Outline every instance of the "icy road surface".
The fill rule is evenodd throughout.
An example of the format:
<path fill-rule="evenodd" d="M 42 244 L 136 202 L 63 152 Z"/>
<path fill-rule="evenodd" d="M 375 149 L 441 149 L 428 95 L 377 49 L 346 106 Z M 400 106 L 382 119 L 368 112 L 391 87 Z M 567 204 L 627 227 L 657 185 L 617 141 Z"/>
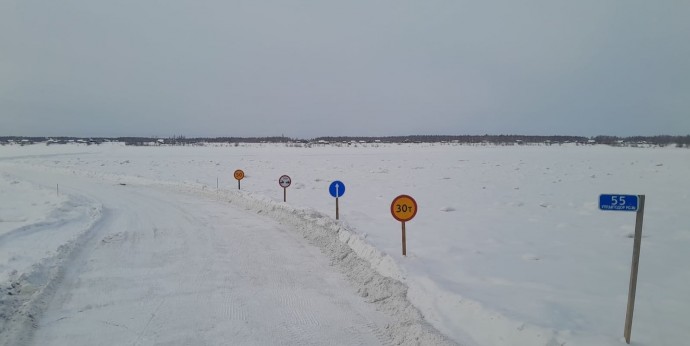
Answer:
<path fill-rule="evenodd" d="M 389 344 L 384 331 L 389 319 L 358 296 L 350 283 L 331 267 L 320 251 L 283 225 L 255 213 L 237 209 L 217 199 L 167 190 L 163 188 L 99 183 L 63 176 L 65 193 L 82 194 L 98 200 L 103 206 L 103 217 L 92 230 L 92 237 L 77 250 L 43 315 L 39 320 L 30 345 L 221 345 L 319 345 L 338 344 L 361 345 Z M 79 186 L 79 190 L 67 186 Z"/>

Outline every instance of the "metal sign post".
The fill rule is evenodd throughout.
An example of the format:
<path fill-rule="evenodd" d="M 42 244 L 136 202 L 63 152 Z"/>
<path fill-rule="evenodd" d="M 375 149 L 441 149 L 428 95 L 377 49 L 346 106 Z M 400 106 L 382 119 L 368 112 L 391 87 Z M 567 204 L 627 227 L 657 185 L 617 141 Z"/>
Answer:
<path fill-rule="evenodd" d="M 641 244 L 643 219 L 644 213 L 645 195 L 638 195 L 639 203 L 639 207 L 636 214 L 635 234 L 634 239 L 633 252 L 629 290 L 625 324 L 624 333 L 626 343 L 630 344 L 632 324 L 635 301 L 636 290 Z"/>
<path fill-rule="evenodd" d="M 402 226 L 402 255 L 405 256 L 406 256 L 406 235 L 405 222 L 401 222 Z"/>
<path fill-rule="evenodd" d="M 417 204 L 415 200 L 411 196 L 405 195 L 400 195 L 394 199 L 391 205 L 391 213 L 395 219 L 401 222 L 402 226 L 402 255 L 406 257 L 406 232 L 405 223 L 415 217 L 417 210 Z"/>
<path fill-rule="evenodd" d="M 279 178 L 279 184 L 284 190 L 284 202 L 286 202 L 286 190 L 291 184 L 291 179 L 289 176 L 285 175 L 284 175 Z"/>
<path fill-rule="evenodd" d="M 238 182 L 238 190 L 242 189 L 241 188 L 241 181 L 244 177 L 245 175 L 244 171 L 239 169 L 234 172 L 234 176 L 235 178 Z"/>
<path fill-rule="evenodd" d="M 601 210 L 612 211 L 636 211 L 636 219 L 632 260 L 626 316 L 624 330 L 624 335 L 626 342 L 630 345 L 632 324 L 635 300 L 639 263 L 641 244 L 645 199 L 645 195 L 602 194 L 599 198 L 599 205 Z"/>
<path fill-rule="evenodd" d="M 329 192 L 334 198 L 335 196 L 336 206 L 336 220 L 339 220 L 339 205 L 338 201 L 340 196 L 344 195 L 345 191 L 345 184 L 340 181 L 336 180 L 331 183 L 329 187 Z"/>

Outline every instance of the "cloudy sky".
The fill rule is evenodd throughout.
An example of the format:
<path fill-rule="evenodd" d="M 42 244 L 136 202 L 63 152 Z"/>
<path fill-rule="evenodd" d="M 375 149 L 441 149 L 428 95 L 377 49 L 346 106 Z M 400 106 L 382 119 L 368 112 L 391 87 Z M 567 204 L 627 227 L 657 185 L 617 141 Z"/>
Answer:
<path fill-rule="evenodd" d="M 594 0 L 563 1 L 359 0 L 243 0 L 117 0 L 0 0 L 0 135 L 73 136 L 258 136 L 281 135 L 304 138 L 329 135 L 489 134 L 633 135 L 690 134 L 690 1 Z"/>

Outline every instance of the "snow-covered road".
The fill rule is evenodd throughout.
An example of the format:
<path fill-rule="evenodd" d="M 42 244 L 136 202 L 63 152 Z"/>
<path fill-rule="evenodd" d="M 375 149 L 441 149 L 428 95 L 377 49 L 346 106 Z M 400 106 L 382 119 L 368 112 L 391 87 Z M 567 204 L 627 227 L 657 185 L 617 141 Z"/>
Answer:
<path fill-rule="evenodd" d="M 124 185 L 92 181 L 65 175 L 60 178 L 63 193 L 85 195 L 103 204 L 103 216 L 91 231 L 87 241 L 77 249 L 65 266 L 64 276 L 60 279 L 42 317 L 38 321 L 30 345 L 152 345 L 218 345 L 222 344 L 309 345 L 343 344 L 356 345 L 389 344 L 390 340 L 385 331 L 389 318 L 364 301 L 342 274 L 333 269 L 327 258 L 287 226 L 251 211 L 241 210 L 208 195 L 190 194 L 161 187 Z M 31 180 L 45 177 L 45 173 L 24 171 L 22 176 Z"/>

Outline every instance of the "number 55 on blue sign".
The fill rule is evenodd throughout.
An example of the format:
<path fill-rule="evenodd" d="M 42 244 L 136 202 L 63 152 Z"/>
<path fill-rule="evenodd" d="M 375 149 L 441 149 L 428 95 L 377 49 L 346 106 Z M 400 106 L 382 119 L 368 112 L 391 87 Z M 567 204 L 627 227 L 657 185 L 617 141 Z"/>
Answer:
<path fill-rule="evenodd" d="M 599 206 L 601 210 L 622 211 L 638 211 L 638 196 L 636 195 L 603 194 L 601 194 L 599 198 Z"/>

